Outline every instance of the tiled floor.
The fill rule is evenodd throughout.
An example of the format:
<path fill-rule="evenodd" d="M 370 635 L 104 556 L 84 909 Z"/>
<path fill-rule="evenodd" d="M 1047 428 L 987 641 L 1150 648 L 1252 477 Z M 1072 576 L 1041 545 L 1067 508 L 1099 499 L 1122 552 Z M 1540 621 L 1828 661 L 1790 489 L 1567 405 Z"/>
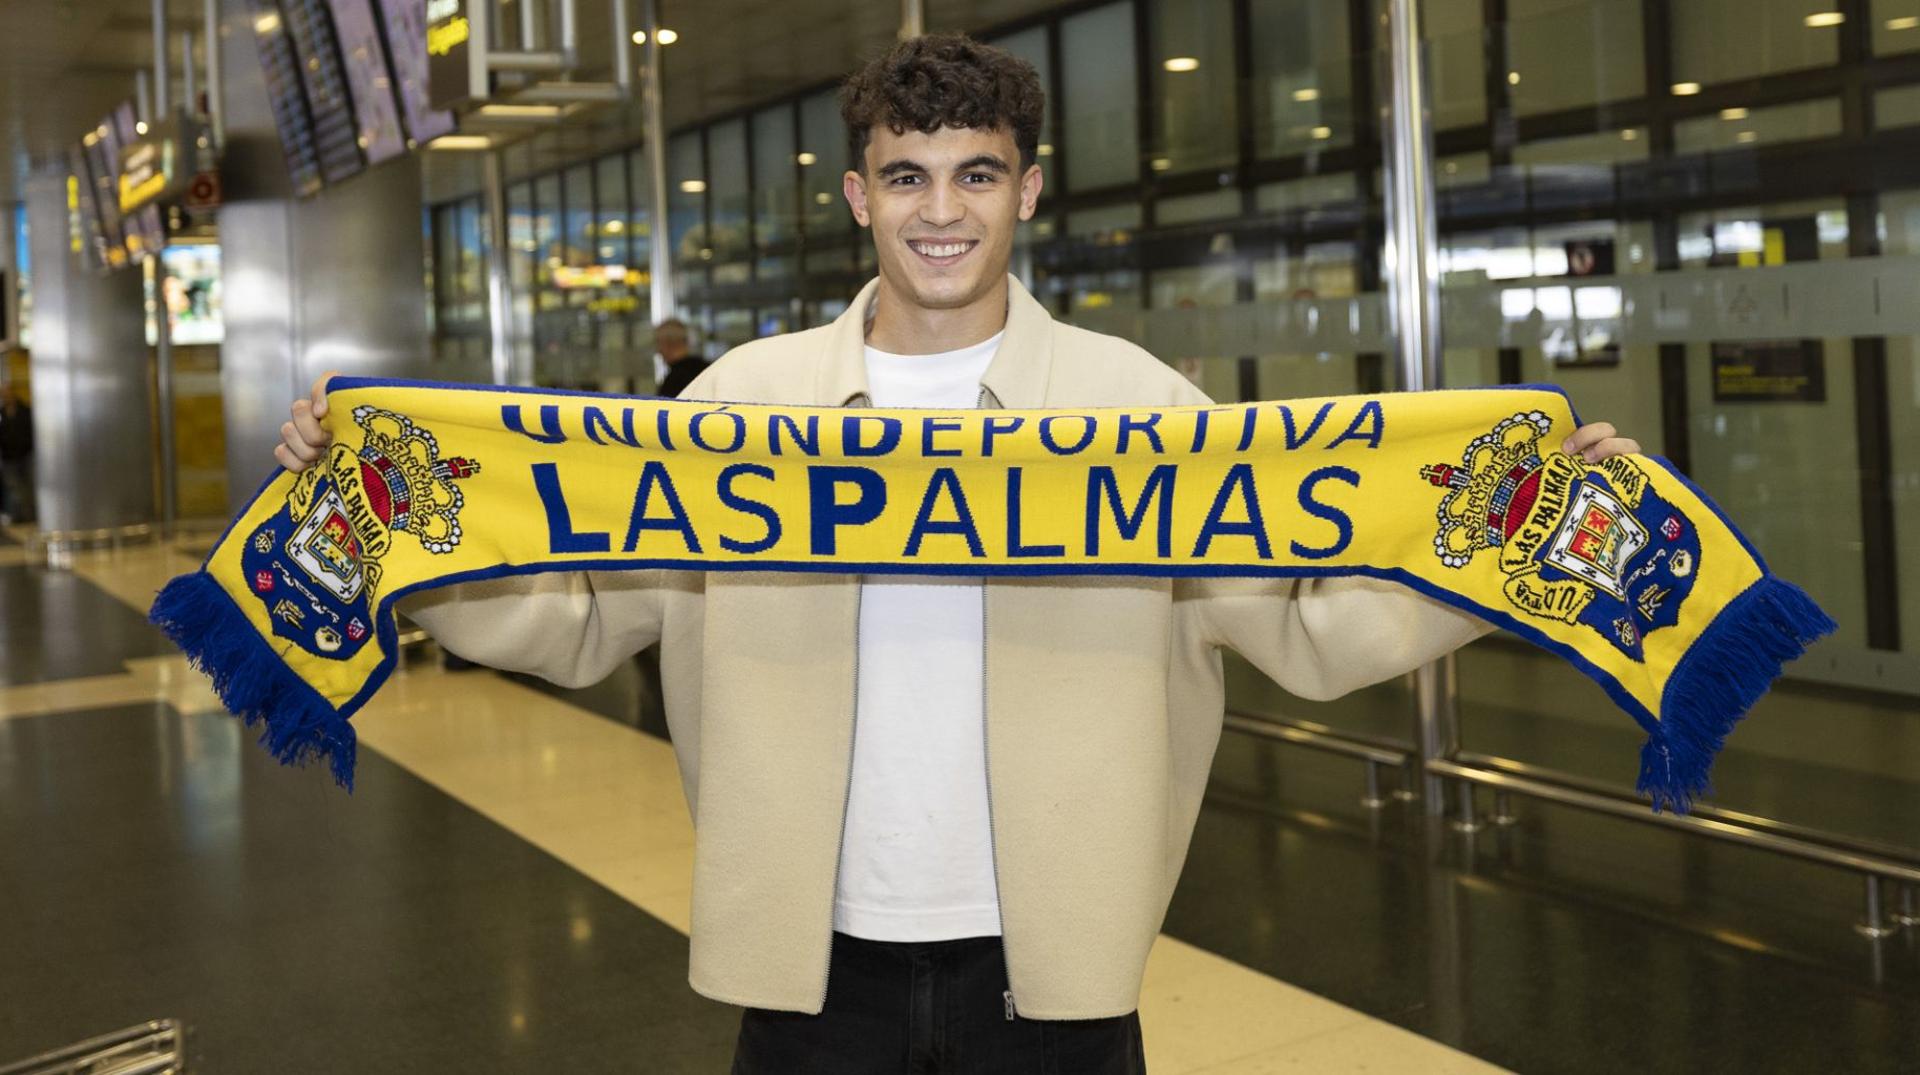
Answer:
<path fill-rule="evenodd" d="M 180 1016 L 194 1024 L 196 1058 L 210 1071 L 724 1071 L 737 1012 L 697 997 L 684 984 L 692 831 L 667 744 L 635 728 L 642 670 L 598 691 L 563 696 L 484 671 L 444 672 L 429 664 L 398 676 L 356 720 L 364 750 L 357 793 L 340 794 L 320 771 L 276 767 L 142 623 L 137 614 L 161 580 L 193 559 L 149 549 L 81 557 L 71 576 L 0 564 L 0 855 L 0 1061 L 147 1017 Z M 1528 811 L 1520 825 L 1467 840 L 1394 807 L 1376 816 L 1358 807 L 1353 766 L 1228 735 L 1186 873 L 1150 964 L 1141 1016 L 1155 1073 L 1569 1071 L 1918 1071 L 1920 1060 L 1920 930 L 1870 948 L 1846 929 L 1855 889 L 1847 877 L 1564 812 Z"/>

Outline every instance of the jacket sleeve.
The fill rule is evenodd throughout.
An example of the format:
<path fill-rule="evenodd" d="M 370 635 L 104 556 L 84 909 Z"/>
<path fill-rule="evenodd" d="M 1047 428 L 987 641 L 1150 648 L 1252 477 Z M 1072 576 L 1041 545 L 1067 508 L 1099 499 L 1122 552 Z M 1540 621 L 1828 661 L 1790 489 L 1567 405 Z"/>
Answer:
<path fill-rule="evenodd" d="M 634 571 L 558 571 L 457 584 L 412 595 L 401 602 L 398 610 L 419 625 L 453 654 L 487 667 L 533 674 L 565 687 L 587 686 L 600 681 L 624 660 L 660 639 L 669 572 L 659 570 Z"/>
<path fill-rule="evenodd" d="M 1363 577 L 1289 579 L 1205 579 L 1183 585 L 1178 606 L 1189 627 L 1214 646 L 1234 650 L 1291 694 L 1313 700 L 1327 700 L 1412 670 L 1494 630 L 1488 622 L 1397 584 Z"/>

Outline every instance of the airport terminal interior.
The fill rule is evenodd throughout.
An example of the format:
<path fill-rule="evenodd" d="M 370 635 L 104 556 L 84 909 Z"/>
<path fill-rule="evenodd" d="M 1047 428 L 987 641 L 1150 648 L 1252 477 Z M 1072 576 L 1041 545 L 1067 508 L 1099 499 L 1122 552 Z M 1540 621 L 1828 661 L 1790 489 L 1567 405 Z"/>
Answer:
<path fill-rule="evenodd" d="M 1500 385 L 1553 385 L 1709 493 L 1778 575 L 1802 586 L 1839 626 L 1791 665 L 1731 735 L 1692 814 L 1656 813 L 1634 789 L 1644 731 L 1579 669 L 1504 631 L 1403 676 L 1326 701 L 1300 699 L 1229 654 L 1226 721 L 1186 863 L 1147 965 L 1138 1014 L 1153 1073 L 1920 1072 L 1920 0 L 0 0 L 0 864 L 0 1072 L 726 1072 L 742 1013 L 688 987 L 695 831 L 664 713 L 659 653 L 645 651 L 596 684 L 569 687 L 464 661 L 402 621 L 397 672 L 354 718 L 360 762 L 351 794 L 320 765 L 280 766 L 147 615 L 162 584 L 199 566 L 275 467 L 288 407 L 323 373 L 652 396 L 680 358 L 667 319 L 683 322 L 693 360 L 835 320 L 879 270 L 873 237 L 848 212 L 839 83 L 902 38 L 958 30 L 1031 63 L 1046 94 L 1038 210 L 1013 236 L 1011 273 L 1056 319 L 1135 342 L 1221 403 Z"/>

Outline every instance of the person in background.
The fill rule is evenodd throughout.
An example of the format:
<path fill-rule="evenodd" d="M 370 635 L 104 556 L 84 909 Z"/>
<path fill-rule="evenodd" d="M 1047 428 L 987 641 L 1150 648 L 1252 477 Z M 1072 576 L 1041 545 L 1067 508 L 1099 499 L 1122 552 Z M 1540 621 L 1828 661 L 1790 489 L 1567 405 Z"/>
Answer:
<path fill-rule="evenodd" d="M 19 398 L 12 383 L 0 383 L 0 513 L 15 523 L 32 522 L 34 517 L 32 473 L 33 432 L 31 407 Z"/>
<path fill-rule="evenodd" d="M 693 380 L 711 364 L 704 358 L 690 350 L 688 327 L 679 318 L 670 318 L 655 326 L 656 351 L 669 368 L 655 390 L 658 397 L 677 398 Z"/>

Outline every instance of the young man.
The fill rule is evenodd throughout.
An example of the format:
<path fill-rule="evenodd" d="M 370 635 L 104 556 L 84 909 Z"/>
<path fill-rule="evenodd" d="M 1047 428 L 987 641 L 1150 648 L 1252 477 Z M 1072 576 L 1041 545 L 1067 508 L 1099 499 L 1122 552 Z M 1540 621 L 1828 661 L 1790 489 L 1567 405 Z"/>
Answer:
<path fill-rule="evenodd" d="M 672 737 L 697 830 L 690 982 L 703 995 L 745 1006 L 736 1072 L 1143 1071 L 1136 1007 L 1144 965 L 1182 865 L 1223 721 L 1222 648 L 1233 647 L 1294 694 L 1325 699 L 1411 669 L 1485 633 L 1480 622 L 1394 585 L 1364 580 L 972 579 L 646 571 L 551 574 L 459 586 L 420 596 L 406 611 L 451 649 L 480 663 L 590 684 L 638 649 L 659 641 Z M 1193 385 L 1131 343 L 1060 324 L 1007 273 L 1015 224 L 1032 216 L 1043 184 L 1035 159 L 1044 98 L 1029 64 L 954 34 L 902 42 L 848 81 L 841 98 L 858 168 L 842 178 L 854 217 L 872 232 L 881 271 L 834 324 L 736 347 L 690 386 L 689 398 L 807 405 L 1028 408 L 1203 404 Z M 277 458 L 296 470 L 319 453 L 324 397 L 320 386 L 296 406 Z M 1603 424 L 1574 435 L 1591 457 L 1636 449 Z"/>

